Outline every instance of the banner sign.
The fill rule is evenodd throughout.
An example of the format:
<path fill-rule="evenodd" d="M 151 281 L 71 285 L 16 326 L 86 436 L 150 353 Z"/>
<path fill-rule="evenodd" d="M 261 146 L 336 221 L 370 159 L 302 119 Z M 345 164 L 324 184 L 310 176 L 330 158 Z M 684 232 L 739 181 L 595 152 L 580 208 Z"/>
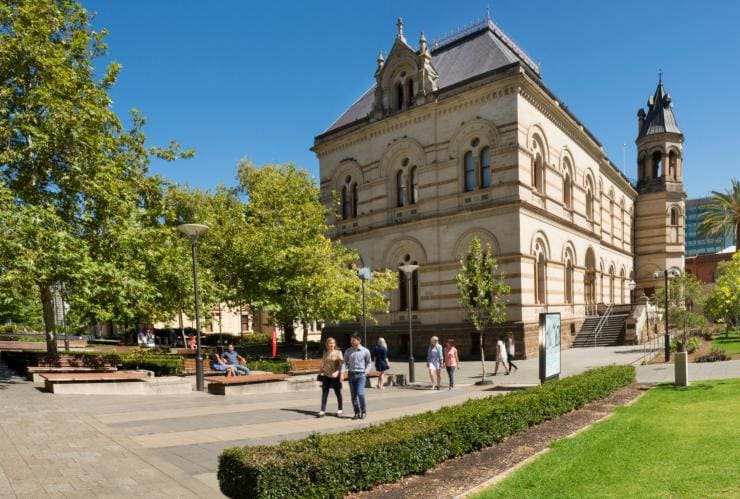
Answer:
<path fill-rule="evenodd" d="M 546 381 L 558 379 L 561 371 L 561 320 L 560 313 L 541 313 L 539 317 L 539 375 L 541 383 L 545 383 Z"/>

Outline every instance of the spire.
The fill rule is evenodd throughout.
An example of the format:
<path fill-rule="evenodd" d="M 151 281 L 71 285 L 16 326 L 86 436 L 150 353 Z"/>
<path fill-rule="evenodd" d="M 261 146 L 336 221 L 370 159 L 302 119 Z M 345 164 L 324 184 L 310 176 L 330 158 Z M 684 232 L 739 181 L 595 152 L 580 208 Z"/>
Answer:
<path fill-rule="evenodd" d="M 427 40 L 423 32 L 421 32 L 419 43 L 419 52 L 422 54 L 426 53 L 428 49 L 427 42 Z"/>
<path fill-rule="evenodd" d="M 403 19 L 399 17 L 396 24 L 397 28 L 397 38 L 402 39 L 404 39 L 403 30 L 403 24 L 404 26 Z"/>
<path fill-rule="evenodd" d="M 377 67 L 375 75 L 378 76 L 382 70 L 385 62 L 382 50 L 379 50 L 377 60 Z"/>
<path fill-rule="evenodd" d="M 648 108 L 646 113 L 642 108 L 638 112 L 638 122 L 640 126 L 638 139 L 650 135 L 662 133 L 682 133 L 677 124 L 672 107 L 672 100 L 665 88 L 662 81 L 662 70 L 659 70 L 659 81 L 654 95 L 649 98 L 647 104 Z"/>

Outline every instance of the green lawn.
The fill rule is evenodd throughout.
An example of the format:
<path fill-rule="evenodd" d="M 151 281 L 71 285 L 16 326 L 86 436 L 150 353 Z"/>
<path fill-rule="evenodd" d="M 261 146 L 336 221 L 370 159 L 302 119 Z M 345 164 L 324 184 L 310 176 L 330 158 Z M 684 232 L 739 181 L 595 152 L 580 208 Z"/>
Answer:
<path fill-rule="evenodd" d="M 662 385 L 650 391 L 632 406 L 619 408 L 612 417 L 573 438 L 564 439 L 554 443 L 551 450 L 498 484 L 474 497 L 478 498 L 575 497 L 740 497 L 740 379 L 711 382 L 698 382 L 687 388 Z"/>
<path fill-rule="evenodd" d="M 713 340 L 712 345 L 713 348 L 721 348 L 725 350 L 728 355 L 736 355 L 740 354 L 740 330 L 737 329 L 730 331 L 728 338 L 725 338 L 725 334 L 721 334 L 717 339 Z"/>

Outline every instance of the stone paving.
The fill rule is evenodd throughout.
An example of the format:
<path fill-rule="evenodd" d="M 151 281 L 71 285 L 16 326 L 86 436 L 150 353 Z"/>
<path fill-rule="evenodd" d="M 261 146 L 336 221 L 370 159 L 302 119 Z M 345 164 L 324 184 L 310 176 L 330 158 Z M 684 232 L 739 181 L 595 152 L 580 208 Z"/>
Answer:
<path fill-rule="evenodd" d="M 480 375 L 480 362 L 465 362 L 453 390 L 432 391 L 423 364 L 417 363 L 415 371 L 419 387 L 368 389 L 368 420 L 351 421 L 352 410 L 346 385 L 344 390 L 345 416 L 337 419 L 335 400 L 331 393 L 327 418 L 316 419 L 320 395 L 318 391 L 222 397 L 195 392 L 186 395 L 122 396 L 50 395 L 34 389 L 30 383 L 5 373 L 0 376 L 0 497 L 72 496 L 77 497 L 170 496 L 183 497 L 220 495 L 216 480 L 217 457 L 222 449 L 238 445 L 272 444 L 287 439 L 301 438 L 315 431 L 328 432 L 342 431 L 462 402 L 470 398 L 505 393 L 511 388 L 537 384 L 537 359 L 516 362 L 520 369 L 509 376 L 500 373 L 493 378 L 494 386 L 477 387 L 473 384 Z M 565 377 L 593 367 L 610 364 L 641 364 L 645 351 L 640 346 L 565 350 L 561 366 Z M 638 367 L 638 380 L 662 381 L 661 376 L 672 377 L 662 364 Z M 696 372 L 697 376 L 722 376 L 716 363 Z M 726 369 L 724 374 L 740 377 L 740 360 L 737 366 Z M 407 363 L 394 362 L 391 369 L 397 373 L 407 370 Z"/>

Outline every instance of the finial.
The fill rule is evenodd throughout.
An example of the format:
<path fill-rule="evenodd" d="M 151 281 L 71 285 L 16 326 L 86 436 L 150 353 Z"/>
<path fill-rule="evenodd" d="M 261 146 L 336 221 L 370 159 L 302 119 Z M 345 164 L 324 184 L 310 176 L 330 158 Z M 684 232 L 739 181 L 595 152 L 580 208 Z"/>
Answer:
<path fill-rule="evenodd" d="M 490 4 L 487 4 L 486 7 L 486 20 L 489 22 L 491 22 L 490 8 Z"/>
<path fill-rule="evenodd" d="M 397 36 L 400 38 L 404 37 L 403 36 L 403 19 L 400 17 L 399 17 L 396 24 L 397 26 Z"/>
<path fill-rule="evenodd" d="M 384 57 L 381 49 L 378 53 L 378 57 L 377 60 L 378 66 L 382 66 L 384 63 Z"/>
<path fill-rule="evenodd" d="M 662 75 L 663 73 L 661 68 L 658 69 L 659 80 L 659 84 L 662 84 Z"/>

